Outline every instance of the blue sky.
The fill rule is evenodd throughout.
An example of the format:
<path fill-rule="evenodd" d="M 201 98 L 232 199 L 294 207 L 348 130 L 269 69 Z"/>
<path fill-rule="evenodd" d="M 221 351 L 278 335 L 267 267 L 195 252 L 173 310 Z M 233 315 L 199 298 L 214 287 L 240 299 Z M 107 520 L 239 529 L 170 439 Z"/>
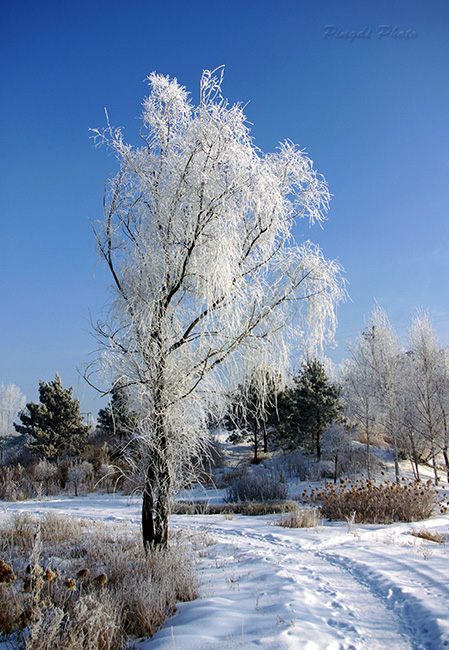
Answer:
<path fill-rule="evenodd" d="M 105 149 L 94 149 L 88 128 L 105 126 L 104 106 L 114 126 L 124 126 L 126 139 L 138 144 L 138 119 L 147 89 L 144 80 L 153 70 L 176 77 L 197 99 L 201 71 L 226 64 L 223 92 L 230 102 L 244 102 L 255 142 L 264 151 L 273 151 L 278 142 L 288 138 L 304 148 L 328 182 L 333 198 L 324 231 L 300 222 L 295 234 L 320 244 L 327 258 L 338 258 L 345 269 L 351 299 L 339 308 L 338 348 L 327 354 L 337 361 L 346 356 L 346 345 L 364 326 L 376 300 L 385 309 L 402 337 L 415 307 L 428 307 L 444 346 L 449 343 L 449 190 L 449 5 L 446 0 L 321 1 L 203 0 L 57 1 L 8 0 L 2 4 L 0 35 L 1 68 L 0 249 L 0 382 L 17 384 L 30 400 L 37 400 L 38 379 L 51 380 L 58 371 L 65 386 L 73 385 L 84 410 L 96 414 L 103 403 L 77 374 L 77 367 L 92 359 L 97 345 L 90 332 L 89 319 L 97 320 L 106 299 L 106 277 L 96 257 L 89 219 L 101 218 L 103 188 L 106 177 L 116 171 L 115 162 Z"/>

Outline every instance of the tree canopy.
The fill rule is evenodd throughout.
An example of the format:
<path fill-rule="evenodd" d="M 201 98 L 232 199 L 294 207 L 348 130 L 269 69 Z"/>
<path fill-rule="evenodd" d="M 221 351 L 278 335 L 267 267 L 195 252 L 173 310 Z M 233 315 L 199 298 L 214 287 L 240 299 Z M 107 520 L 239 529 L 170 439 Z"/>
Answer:
<path fill-rule="evenodd" d="M 136 434 L 141 444 L 141 458 L 146 458 L 143 512 L 143 536 L 145 544 L 166 543 L 169 495 L 192 475 L 190 459 L 199 458 L 207 436 L 208 417 L 221 399 L 262 363 L 285 376 L 289 367 L 292 345 L 309 346 L 322 343 L 335 327 L 335 307 L 345 294 L 339 263 L 325 259 L 320 249 L 309 241 L 296 245 L 291 236 L 295 219 L 307 219 L 310 223 L 323 221 L 330 197 L 327 185 L 302 150 L 289 141 L 280 144 L 277 153 L 263 154 L 254 144 L 241 106 L 228 104 L 221 94 L 223 68 L 202 74 L 199 105 L 193 105 L 185 89 L 175 80 L 154 73 L 149 77 L 150 93 L 143 104 L 140 148 L 125 143 L 122 132 L 109 126 L 95 135 L 110 146 L 119 160 L 119 173 L 108 182 L 104 200 L 104 219 L 94 226 L 99 253 L 110 272 L 113 296 L 107 318 L 95 328 L 104 351 L 100 361 L 101 369 L 129 387 L 138 420 Z"/>
<path fill-rule="evenodd" d="M 64 456 L 73 456 L 78 454 L 86 443 L 89 428 L 82 423 L 79 401 L 72 397 L 73 387 L 64 390 L 60 377 L 56 373 L 55 380 L 48 382 L 39 381 L 39 403 L 29 402 L 19 415 L 20 424 L 14 423 L 16 431 L 27 436 L 29 450 L 38 457 L 50 461 L 57 461 Z"/>
<path fill-rule="evenodd" d="M 303 446 L 316 454 L 317 460 L 321 460 L 321 437 L 324 430 L 333 422 L 337 420 L 342 411 L 340 400 L 340 387 L 330 382 L 323 364 L 317 359 L 308 359 L 303 365 L 299 375 L 294 378 L 293 386 L 287 389 L 279 398 L 280 435 L 292 446 Z"/>

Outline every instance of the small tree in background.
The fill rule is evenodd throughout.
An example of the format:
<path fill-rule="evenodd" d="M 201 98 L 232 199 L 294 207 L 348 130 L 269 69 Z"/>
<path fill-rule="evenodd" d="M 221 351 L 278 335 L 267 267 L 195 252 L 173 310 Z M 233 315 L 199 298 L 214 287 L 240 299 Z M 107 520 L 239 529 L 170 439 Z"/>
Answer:
<path fill-rule="evenodd" d="M 0 386 L 0 452 L 1 456 L 0 461 L 3 465 L 5 447 L 14 435 L 13 428 L 13 422 L 19 412 L 25 405 L 26 399 L 19 388 L 13 384 L 6 386 L 2 383 Z"/>
<path fill-rule="evenodd" d="M 254 455 L 253 460 L 256 464 L 259 460 L 259 450 L 262 446 L 264 454 L 268 452 L 268 423 L 273 420 L 276 402 L 276 379 L 262 369 L 258 369 L 244 383 L 239 386 L 230 399 L 225 421 L 225 426 L 234 431 L 231 437 L 232 442 L 236 442 L 249 438 L 252 443 Z"/>
<path fill-rule="evenodd" d="M 353 443 L 354 437 L 352 432 L 345 426 L 342 423 L 334 422 L 324 430 L 322 436 L 322 452 L 324 458 L 332 461 L 334 466 L 334 483 L 344 470 L 348 474 L 348 469 L 351 463 L 351 456 L 354 456 L 353 449 Z"/>
<path fill-rule="evenodd" d="M 89 427 L 82 423 L 79 400 L 72 398 L 73 387 L 64 390 L 60 377 L 57 373 L 54 381 L 50 382 L 39 381 L 39 403 L 28 403 L 25 409 L 20 412 L 19 417 L 21 424 L 13 423 L 16 431 L 27 436 L 27 448 L 39 458 L 58 463 L 63 456 L 78 456 L 86 444 Z"/>
<path fill-rule="evenodd" d="M 409 399 L 408 424 L 411 431 L 414 451 L 420 440 L 424 441 L 429 450 L 429 457 L 432 463 L 435 485 L 438 485 L 437 462 L 437 455 L 447 446 L 447 416 L 449 408 L 449 377 L 446 364 L 446 354 L 443 349 L 432 326 L 428 312 L 418 311 L 413 318 L 411 327 L 409 331 L 409 350 L 404 369 L 407 382 L 407 390 Z M 417 454 L 415 452 L 415 465 L 418 472 Z M 445 458 L 447 464 L 447 448 Z"/>
<path fill-rule="evenodd" d="M 58 472 L 58 468 L 55 464 L 51 463 L 44 459 L 43 459 L 35 466 L 33 471 L 35 479 L 41 483 L 45 483 L 45 491 L 47 497 L 49 494 L 50 482 L 55 478 Z"/>
<path fill-rule="evenodd" d="M 97 424 L 98 430 L 110 440 L 117 440 L 118 445 L 121 446 L 126 438 L 130 436 L 136 419 L 135 414 L 132 413 L 129 407 L 129 396 L 127 388 L 119 383 L 121 382 L 116 382 L 111 390 L 111 396 L 109 406 L 99 410 Z"/>
<path fill-rule="evenodd" d="M 403 392 L 401 388 L 401 370 L 403 355 L 397 334 L 389 321 L 386 311 L 377 306 L 373 311 L 371 317 L 371 324 L 363 333 L 370 351 L 367 358 L 374 383 L 374 389 L 378 403 L 379 411 L 379 421 L 393 448 L 396 482 L 400 480 L 399 459 L 403 416 Z"/>
<path fill-rule="evenodd" d="M 379 401 L 376 390 L 376 378 L 374 373 L 372 340 L 370 332 L 365 331 L 357 340 L 354 346 L 349 346 L 350 359 L 345 362 L 342 375 L 342 402 L 344 407 L 345 415 L 354 427 L 364 434 L 366 447 L 366 465 L 368 478 L 371 479 L 371 435 L 374 429 L 379 413 Z"/>
<path fill-rule="evenodd" d="M 324 430 L 341 415 L 342 408 L 340 402 L 340 387 L 330 382 L 323 364 L 317 359 L 312 359 L 305 362 L 299 375 L 294 379 L 294 383 L 279 400 L 279 414 L 281 439 L 287 440 L 291 446 L 303 446 L 316 454 L 317 460 L 321 460 L 321 437 Z"/>
<path fill-rule="evenodd" d="M 80 484 L 87 480 L 92 478 L 93 472 L 93 468 L 92 464 L 87 461 L 83 461 L 74 464 L 68 468 L 67 479 L 69 483 L 73 484 L 75 496 L 78 496 L 78 491 Z"/>

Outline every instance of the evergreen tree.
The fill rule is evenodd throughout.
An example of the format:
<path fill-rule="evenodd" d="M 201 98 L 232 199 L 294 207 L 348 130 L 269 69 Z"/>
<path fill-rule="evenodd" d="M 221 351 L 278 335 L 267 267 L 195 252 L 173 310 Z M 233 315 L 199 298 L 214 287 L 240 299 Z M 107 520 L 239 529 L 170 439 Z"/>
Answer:
<path fill-rule="evenodd" d="M 278 403 L 279 424 L 278 428 L 281 439 L 285 440 L 292 446 L 303 446 L 316 454 L 317 460 L 321 460 L 321 437 L 323 432 L 332 422 L 336 420 L 341 412 L 340 397 L 340 388 L 329 381 L 323 364 L 315 358 L 306 362 L 303 366 L 300 375 L 295 378 L 293 386 L 285 391 L 279 398 Z"/>
<path fill-rule="evenodd" d="M 132 430 L 135 420 L 135 416 L 129 408 L 129 399 L 127 391 L 120 383 L 116 383 L 111 390 L 111 397 L 109 405 L 103 409 L 100 409 L 98 415 L 98 429 L 110 439 L 118 439 L 120 446 L 126 437 Z"/>
<path fill-rule="evenodd" d="M 27 448 L 39 458 L 57 462 L 64 456 L 74 456 L 80 453 L 86 442 L 89 428 L 82 423 L 79 401 L 72 397 L 73 387 L 64 390 L 60 377 L 57 373 L 54 381 L 50 382 L 39 381 L 39 403 L 28 403 L 18 416 L 22 424 L 14 424 L 15 429 L 20 433 L 27 435 Z"/>

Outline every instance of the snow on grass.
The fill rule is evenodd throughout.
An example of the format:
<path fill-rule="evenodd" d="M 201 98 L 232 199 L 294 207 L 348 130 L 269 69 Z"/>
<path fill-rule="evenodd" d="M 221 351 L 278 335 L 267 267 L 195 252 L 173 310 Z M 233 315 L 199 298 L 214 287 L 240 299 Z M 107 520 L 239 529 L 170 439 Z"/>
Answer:
<path fill-rule="evenodd" d="M 447 540 L 449 536 L 449 515 L 437 516 L 425 521 L 411 524 L 373 525 L 352 525 L 346 522 L 325 523 L 314 529 L 285 529 L 275 524 L 279 516 L 246 517 L 241 515 L 184 516 L 176 515 L 171 518 L 172 528 L 194 530 L 207 535 L 208 546 L 199 550 L 198 569 L 201 586 L 201 599 L 179 604 L 177 612 L 151 640 L 145 638 L 135 645 L 141 650 L 212 650 L 265 648 L 269 650 L 386 650 L 420 649 L 437 650 L 449 646 L 449 544 L 432 542 L 412 535 L 421 528 L 435 532 Z M 140 500 L 118 495 L 92 495 L 84 498 L 54 498 L 38 502 L 2 503 L 0 519 L 15 511 L 27 511 L 37 514 L 52 511 L 84 518 L 123 522 L 130 526 L 140 526 Z M 202 491 L 203 497 L 219 499 L 216 493 L 207 495 Z M 185 499 L 200 494 L 185 494 Z"/>

